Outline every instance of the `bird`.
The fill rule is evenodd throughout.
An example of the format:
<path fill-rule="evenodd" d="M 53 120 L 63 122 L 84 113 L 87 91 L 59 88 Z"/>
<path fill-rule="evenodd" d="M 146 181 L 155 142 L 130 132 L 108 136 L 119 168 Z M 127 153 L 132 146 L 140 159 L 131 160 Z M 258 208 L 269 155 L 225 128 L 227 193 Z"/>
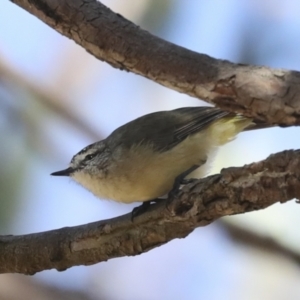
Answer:
<path fill-rule="evenodd" d="M 114 130 L 107 138 L 89 145 L 73 156 L 68 168 L 52 173 L 53 176 L 68 176 L 93 193 L 96 197 L 124 203 L 141 202 L 145 203 L 160 198 L 174 190 L 187 178 L 200 178 L 206 175 L 210 160 L 214 155 L 218 147 L 227 143 L 234 139 L 238 133 L 254 125 L 252 119 L 241 115 L 225 111 L 215 107 L 199 106 L 195 107 L 184 107 L 173 110 L 155 112 L 140 117 Z"/>

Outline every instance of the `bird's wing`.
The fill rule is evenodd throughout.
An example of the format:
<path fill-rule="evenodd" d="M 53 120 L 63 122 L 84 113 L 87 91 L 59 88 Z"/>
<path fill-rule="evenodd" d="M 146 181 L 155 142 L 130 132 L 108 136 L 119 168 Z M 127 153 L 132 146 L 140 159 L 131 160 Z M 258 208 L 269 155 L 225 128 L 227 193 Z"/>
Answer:
<path fill-rule="evenodd" d="M 214 107 L 185 107 L 174 110 L 157 112 L 146 115 L 132 121 L 116 129 L 107 139 L 108 144 L 112 147 L 116 147 L 119 143 L 126 147 L 131 147 L 137 144 L 148 144 L 152 146 L 155 151 L 166 151 L 174 147 L 190 135 L 195 133 L 205 128 L 213 122 L 221 118 L 230 114 Z"/>
<path fill-rule="evenodd" d="M 182 116 L 178 117 L 181 118 L 186 115 L 188 119 L 178 126 L 174 131 L 174 141 L 178 140 L 179 142 L 185 139 L 189 135 L 196 133 L 203 129 L 215 121 L 230 114 L 229 112 L 226 112 L 214 107 L 200 107 L 196 109 L 193 107 L 187 107 L 185 108 L 181 108 L 173 112 L 177 112 Z"/>

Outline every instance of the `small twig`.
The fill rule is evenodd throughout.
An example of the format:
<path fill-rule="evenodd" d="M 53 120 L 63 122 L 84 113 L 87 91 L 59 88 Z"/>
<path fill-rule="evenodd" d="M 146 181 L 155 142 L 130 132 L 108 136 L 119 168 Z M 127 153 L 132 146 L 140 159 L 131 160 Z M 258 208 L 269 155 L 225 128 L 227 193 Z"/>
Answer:
<path fill-rule="evenodd" d="M 272 238 L 267 236 L 261 235 L 245 228 L 228 222 L 222 222 L 222 225 L 229 234 L 232 239 L 237 243 L 258 249 L 269 253 L 273 253 L 277 254 L 282 255 L 292 260 L 300 266 L 300 253 L 291 249 Z"/>
<path fill-rule="evenodd" d="M 28 93 L 32 95 L 49 110 L 55 113 L 67 121 L 72 125 L 79 130 L 84 133 L 93 140 L 97 140 L 101 139 L 101 133 L 95 131 L 89 126 L 79 117 L 75 114 L 68 108 L 63 105 L 64 101 L 57 95 L 55 95 L 50 91 L 39 87 L 31 81 L 20 74 L 10 66 L 0 57 L 0 80 L 7 82 L 11 82 L 18 86 L 23 88 L 28 91 Z"/>

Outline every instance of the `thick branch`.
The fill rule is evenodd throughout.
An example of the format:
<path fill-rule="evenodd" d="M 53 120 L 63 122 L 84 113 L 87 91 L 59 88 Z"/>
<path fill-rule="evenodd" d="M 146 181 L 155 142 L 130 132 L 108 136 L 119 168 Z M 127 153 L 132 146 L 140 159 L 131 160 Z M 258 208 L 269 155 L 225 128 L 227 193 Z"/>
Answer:
<path fill-rule="evenodd" d="M 185 237 L 197 227 L 206 225 L 223 216 L 247 212 L 265 208 L 277 202 L 285 202 L 294 198 L 300 198 L 300 150 L 294 151 L 290 150 L 275 154 L 263 161 L 238 168 L 230 168 L 222 170 L 221 174 L 214 175 L 194 182 L 184 187 L 174 199 L 170 199 L 151 206 L 147 212 L 131 221 L 131 214 L 112 219 L 79 226 L 20 236 L 0 236 L 0 273 L 15 272 L 29 274 L 48 269 L 64 270 L 77 265 L 89 265 L 117 257 L 140 254 L 165 243 L 175 238 Z"/>
<path fill-rule="evenodd" d="M 107 62 L 115 67 L 139 74 L 175 90 L 213 103 L 223 109 L 237 112 L 271 124 L 291 125 L 300 123 L 300 72 L 268 68 L 266 67 L 235 64 L 222 60 L 218 60 L 202 54 L 197 53 L 170 43 L 152 35 L 119 15 L 114 13 L 96 0 L 10 0 L 28 11 L 59 32 L 72 39 L 96 57 Z"/>

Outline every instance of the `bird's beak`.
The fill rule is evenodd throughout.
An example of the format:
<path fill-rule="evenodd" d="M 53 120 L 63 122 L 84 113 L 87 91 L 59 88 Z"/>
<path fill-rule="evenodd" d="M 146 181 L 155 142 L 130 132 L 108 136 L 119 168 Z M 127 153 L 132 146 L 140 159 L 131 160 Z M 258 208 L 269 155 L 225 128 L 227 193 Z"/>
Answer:
<path fill-rule="evenodd" d="M 70 176 L 72 172 L 73 174 L 74 170 L 74 169 L 70 167 L 64 170 L 59 171 L 51 173 L 50 175 L 55 176 Z"/>

